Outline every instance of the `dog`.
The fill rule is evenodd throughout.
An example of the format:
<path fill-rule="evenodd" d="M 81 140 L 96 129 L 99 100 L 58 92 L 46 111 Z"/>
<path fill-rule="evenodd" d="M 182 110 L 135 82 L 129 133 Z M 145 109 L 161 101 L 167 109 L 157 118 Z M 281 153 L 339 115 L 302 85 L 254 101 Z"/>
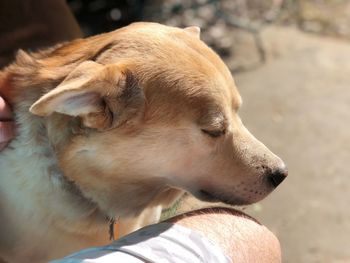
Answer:
<path fill-rule="evenodd" d="M 7 262 L 46 262 L 84 248 L 106 244 L 109 240 L 109 221 L 117 220 L 122 235 L 159 220 L 162 208 L 170 206 L 186 192 L 204 201 L 219 201 L 234 205 L 250 204 L 265 198 L 288 175 L 284 162 L 250 134 L 243 125 L 237 112 L 242 102 L 230 72 L 218 55 L 201 41 L 199 27 L 190 27 L 183 29 L 152 23 L 135 23 L 112 32 L 61 44 L 47 50 L 30 54 L 19 50 L 15 62 L 0 72 L 0 92 L 13 108 L 17 127 L 17 136 L 0 155 L 0 257 Z"/>

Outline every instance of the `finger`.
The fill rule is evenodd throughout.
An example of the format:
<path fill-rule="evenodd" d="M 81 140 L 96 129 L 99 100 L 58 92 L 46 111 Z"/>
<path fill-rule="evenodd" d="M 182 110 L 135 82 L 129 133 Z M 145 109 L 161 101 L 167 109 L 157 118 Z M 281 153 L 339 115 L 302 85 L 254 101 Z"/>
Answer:
<path fill-rule="evenodd" d="M 15 133 L 15 129 L 14 122 L 10 121 L 6 122 L 0 122 L 0 143 L 8 142 L 9 141 L 14 137 Z"/>
<path fill-rule="evenodd" d="M 6 103 L 2 97 L 0 97 L 0 120 L 4 121 L 11 120 L 12 120 L 12 112 L 10 108 L 7 103 Z"/>

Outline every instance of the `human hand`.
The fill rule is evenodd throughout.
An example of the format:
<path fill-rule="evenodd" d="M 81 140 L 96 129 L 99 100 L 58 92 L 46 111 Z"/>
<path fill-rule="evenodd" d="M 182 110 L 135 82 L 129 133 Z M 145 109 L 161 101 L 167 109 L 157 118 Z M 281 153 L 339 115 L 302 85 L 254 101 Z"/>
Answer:
<path fill-rule="evenodd" d="M 5 147 L 14 136 L 14 127 L 13 116 L 11 110 L 9 106 L 4 100 L 1 96 L 0 98 L 0 151 Z"/>

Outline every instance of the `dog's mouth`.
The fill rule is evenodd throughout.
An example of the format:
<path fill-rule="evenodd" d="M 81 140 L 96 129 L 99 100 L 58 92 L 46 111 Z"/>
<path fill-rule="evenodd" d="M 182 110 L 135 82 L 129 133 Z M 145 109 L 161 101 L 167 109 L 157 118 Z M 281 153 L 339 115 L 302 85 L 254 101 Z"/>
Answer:
<path fill-rule="evenodd" d="M 201 189 L 198 193 L 199 193 L 196 197 L 202 201 L 209 202 L 220 202 L 220 200 L 212 194 L 205 190 Z"/>
<path fill-rule="evenodd" d="M 210 191 L 212 192 L 206 191 L 208 190 L 200 189 L 195 195 L 199 200 L 207 202 L 220 202 L 231 205 L 245 205 L 250 204 L 249 200 L 245 200 L 236 196 L 232 195 L 228 198 L 228 197 L 222 194 L 218 194 L 214 192 Z"/>

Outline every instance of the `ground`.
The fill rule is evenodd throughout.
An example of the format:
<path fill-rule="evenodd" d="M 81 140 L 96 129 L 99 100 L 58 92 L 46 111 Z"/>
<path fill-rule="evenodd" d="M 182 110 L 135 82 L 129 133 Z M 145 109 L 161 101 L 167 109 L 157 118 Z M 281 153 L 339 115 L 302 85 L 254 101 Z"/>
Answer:
<path fill-rule="evenodd" d="M 268 59 L 266 63 L 255 70 L 234 75 L 244 102 L 241 115 L 244 122 L 254 135 L 285 160 L 289 168 L 289 177 L 271 195 L 261 202 L 244 209 L 270 228 L 281 240 L 284 263 L 327 263 L 350 262 L 349 238 L 350 228 L 350 213 L 348 209 L 348 197 L 350 190 L 350 182 L 347 177 L 350 169 L 345 165 L 350 159 L 349 113 L 350 109 L 350 43 L 337 40 L 305 34 L 294 28 L 268 27 L 261 32 Z M 182 205 L 183 209 L 195 208 L 203 205 L 192 199 L 186 199 Z"/>

